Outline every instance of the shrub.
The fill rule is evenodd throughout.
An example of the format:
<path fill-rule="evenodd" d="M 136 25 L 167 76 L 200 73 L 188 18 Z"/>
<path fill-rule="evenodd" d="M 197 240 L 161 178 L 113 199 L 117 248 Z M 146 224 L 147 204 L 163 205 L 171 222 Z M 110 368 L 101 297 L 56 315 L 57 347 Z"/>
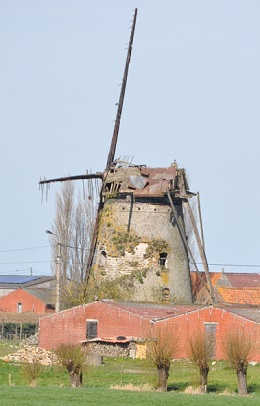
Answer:
<path fill-rule="evenodd" d="M 56 351 L 56 355 L 58 356 L 60 362 L 67 370 L 69 374 L 70 378 L 71 386 L 74 387 L 78 387 L 82 385 L 82 379 L 83 371 L 87 365 L 86 358 L 86 354 L 79 345 L 67 344 L 61 344 Z"/>
<path fill-rule="evenodd" d="M 171 363 L 171 359 L 177 354 L 178 348 L 178 335 L 169 332 L 166 327 L 159 327 L 157 326 L 153 332 L 152 328 L 149 334 L 149 340 L 147 348 L 147 356 L 153 363 L 157 367 L 158 371 L 158 389 L 163 391 L 167 391 L 167 385 Z"/>
<path fill-rule="evenodd" d="M 41 371 L 41 365 L 35 360 L 31 361 L 33 362 L 24 363 L 22 368 L 23 374 L 26 380 L 27 381 L 28 381 L 30 386 L 32 387 L 36 387 L 37 383 L 37 380 Z"/>
<path fill-rule="evenodd" d="M 212 345 L 208 336 L 204 336 L 203 332 L 199 331 L 190 337 L 189 344 L 189 358 L 191 362 L 199 368 L 200 376 L 200 389 L 201 393 L 207 393 L 207 387 L 209 368 L 209 364 L 211 353 L 211 349 Z"/>
<path fill-rule="evenodd" d="M 236 330 L 236 331 L 229 333 L 223 343 L 223 350 L 231 366 L 236 370 L 238 386 L 238 395 L 247 395 L 247 374 L 248 360 L 252 347 L 253 342 L 249 334 L 242 330 Z"/>

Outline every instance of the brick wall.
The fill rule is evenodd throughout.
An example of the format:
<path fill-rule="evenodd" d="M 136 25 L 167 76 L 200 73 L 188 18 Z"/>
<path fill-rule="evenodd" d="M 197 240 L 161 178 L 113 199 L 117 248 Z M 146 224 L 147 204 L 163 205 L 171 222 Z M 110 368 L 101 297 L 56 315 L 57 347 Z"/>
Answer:
<path fill-rule="evenodd" d="M 32 295 L 20 288 L 1 298 L 0 299 L 0 309 L 9 312 L 13 312 L 18 313 L 18 303 L 21 303 L 22 307 L 22 312 L 32 312 L 42 314 L 46 312 L 46 304 L 41 301 Z"/>
<path fill-rule="evenodd" d="M 77 343 L 86 339 L 86 319 L 98 320 L 98 329 L 97 333 L 98 337 L 114 337 L 121 336 L 146 337 L 151 325 L 150 320 L 139 315 L 130 313 L 127 309 L 118 308 L 109 304 L 109 302 L 96 302 L 90 304 L 63 311 L 40 319 L 39 346 L 48 349 L 55 349 L 61 343 L 67 342 L 72 343 Z M 156 322 L 160 325 L 164 325 L 173 332 L 173 338 L 175 333 L 180 336 L 180 350 L 178 356 L 180 358 L 188 358 L 189 337 L 194 334 L 199 330 L 204 330 L 205 323 L 216 323 L 216 359 L 223 359 L 222 343 L 228 332 L 238 329 L 244 329 L 252 335 L 252 339 L 254 346 L 251 357 L 252 360 L 260 362 L 260 325 L 230 312 L 219 308 L 208 307 L 170 318 L 164 321 Z"/>
<path fill-rule="evenodd" d="M 170 319 L 164 323 L 170 331 L 175 331 L 180 337 L 180 345 L 179 358 L 188 358 L 189 342 L 189 337 L 195 335 L 197 331 L 204 331 L 205 327 L 205 323 L 216 323 L 216 359 L 225 359 L 222 344 L 225 340 L 229 332 L 233 332 L 239 330 L 245 331 L 247 333 L 251 336 L 253 345 L 252 352 L 250 359 L 254 361 L 260 362 L 260 324 L 236 315 L 224 309 L 210 307 L 198 310 Z"/>
<path fill-rule="evenodd" d="M 88 305 L 79 306 L 73 309 L 66 310 L 40 319 L 39 330 L 39 346 L 46 349 L 56 349 L 60 343 L 77 343 L 86 339 L 86 319 L 98 320 L 98 329 L 97 333 L 98 337 L 109 337 L 126 336 L 143 337 L 150 325 L 149 320 L 111 306 L 107 303 L 100 302 L 96 302 Z"/>

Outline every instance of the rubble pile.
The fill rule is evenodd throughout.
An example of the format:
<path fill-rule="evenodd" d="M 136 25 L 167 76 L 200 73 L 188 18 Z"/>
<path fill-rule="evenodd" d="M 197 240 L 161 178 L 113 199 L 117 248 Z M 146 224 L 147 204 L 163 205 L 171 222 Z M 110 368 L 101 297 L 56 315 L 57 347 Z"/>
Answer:
<path fill-rule="evenodd" d="M 56 355 L 53 353 L 49 351 L 43 349 L 39 347 L 30 346 L 26 346 L 19 350 L 15 353 L 9 354 L 4 357 L 1 358 L 1 360 L 8 362 L 31 363 L 36 362 L 44 366 L 56 364 L 58 363 L 58 359 Z"/>
<path fill-rule="evenodd" d="M 21 341 L 21 344 L 24 345 L 38 345 L 38 339 L 39 333 L 35 333 L 37 334 L 32 335 L 25 339 Z"/>

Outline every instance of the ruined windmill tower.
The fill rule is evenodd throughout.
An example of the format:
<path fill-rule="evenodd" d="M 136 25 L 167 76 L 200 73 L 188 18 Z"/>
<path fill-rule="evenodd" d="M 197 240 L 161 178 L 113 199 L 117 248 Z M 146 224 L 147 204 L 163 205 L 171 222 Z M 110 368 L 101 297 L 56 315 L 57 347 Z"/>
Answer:
<path fill-rule="evenodd" d="M 87 269 L 87 279 L 93 277 L 100 282 L 113 280 L 115 284 L 120 284 L 125 291 L 126 299 L 139 300 L 166 300 L 186 302 L 192 302 L 192 294 L 189 264 L 189 249 L 185 229 L 183 207 L 194 194 L 189 191 L 185 170 L 179 168 L 175 162 L 164 168 L 149 168 L 144 165 L 135 165 L 131 163 L 115 160 L 115 154 L 130 61 L 137 14 L 137 8 L 135 10 L 124 74 L 113 135 L 109 152 L 105 171 L 94 174 L 90 174 L 45 180 L 40 181 L 41 185 L 58 181 L 99 178 L 102 182 L 98 212 L 90 250 L 90 254 Z"/>
<path fill-rule="evenodd" d="M 109 170 L 105 177 L 101 194 L 103 205 L 99 220 L 99 227 L 94 265 L 94 272 L 98 273 L 105 278 L 116 279 L 127 275 L 134 282 L 132 298 L 140 300 L 160 300 L 163 294 L 169 296 L 173 300 L 188 302 L 192 301 L 189 265 L 187 248 L 182 239 L 183 234 L 186 239 L 183 215 L 183 208 L 182 201 L 193 195 L 189 193 L 184 169 L 178 169 L 176 163 L 166 168 L 153 168 L 116 162 Z M 174 205 L 177 221 L 171 206 Z"/>

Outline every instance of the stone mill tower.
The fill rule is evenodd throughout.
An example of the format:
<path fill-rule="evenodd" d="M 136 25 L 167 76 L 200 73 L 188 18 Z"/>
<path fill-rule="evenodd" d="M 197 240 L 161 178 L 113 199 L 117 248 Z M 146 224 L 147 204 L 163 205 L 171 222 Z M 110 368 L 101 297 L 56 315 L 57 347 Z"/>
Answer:
<path fill-rule="evenodd" d="M 102 210 L 100 211 L 96 250 L 93 265 L 94 276 L 109 280 L 113 279 L 117 283 L 125 283 L 128 288 L 130 298 L 137 300 L 171 300 L 181 302 L 191 302 L 192 298 L 188 254 L 186 246 L 182 239 L 182 234 L 186 238 L 182 204 L 183 200 L 190 198 L 193 194 L 188 191 L 188 186 L 184 169 L 178 169 L 176 163 L 166 168 L 150 168 L 143 166 L 132 165 L 118 161 L 110 168 L 104 179 L 101 195 L 102 199 Z M 172 205 L 176 209 L 173 214 Z"/>

